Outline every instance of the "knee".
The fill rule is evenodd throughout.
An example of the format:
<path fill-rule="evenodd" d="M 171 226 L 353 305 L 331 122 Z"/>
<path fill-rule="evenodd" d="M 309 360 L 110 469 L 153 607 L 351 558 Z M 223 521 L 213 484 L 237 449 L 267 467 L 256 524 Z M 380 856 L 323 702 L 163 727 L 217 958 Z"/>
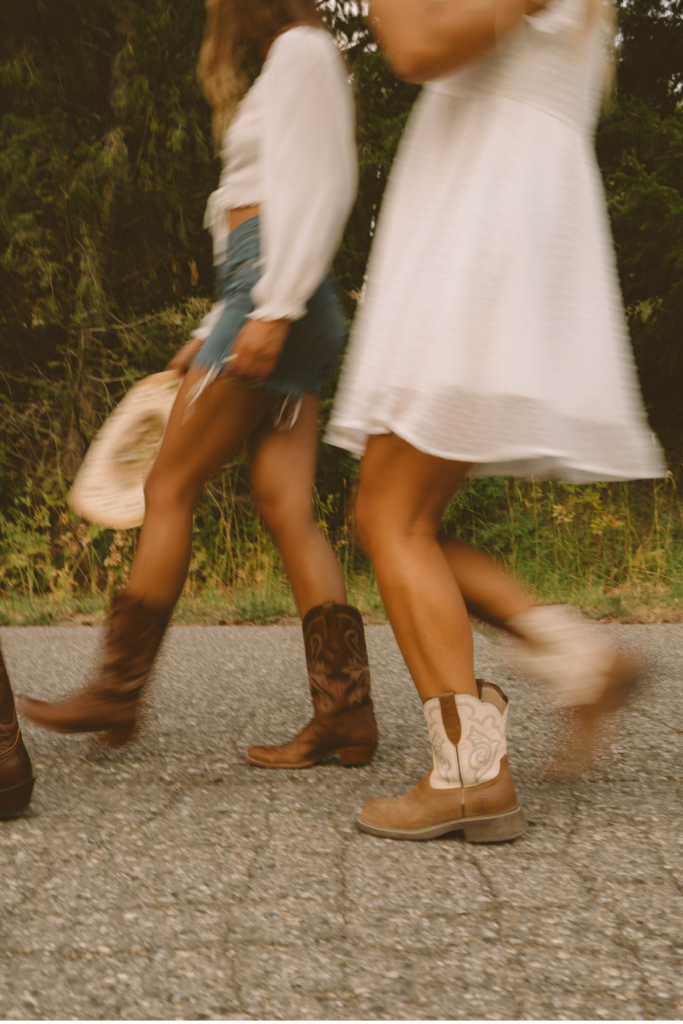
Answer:
<path fill-rule="evenodd" d="M 290 534 L 296 534 L 315 526 L 312 503 L 312 499 L 302 500 L 287 498 L 282 494 L 264 489 L 253 492 L 257 509 L 260 516 L 274 540 L 285 537 Z"/>
<path fill-rule="evenodd" d="M 427 539 L 435 541 L 438 524 L 433 523 L 428 515 L 404 507 L 396 495 L 390 498 L 375 491 L 371 493 L 365 491 L 361 485 L 357 497 L 355 511 L 356 531 L 361 544 L 373 562 L 376 558 L 395 557 L 397 549 L 414 542 L 422 543 Z"/>
<path fill-rule="evenodd" d="M 158 470 L 155 465 L 150 473 L 144 485 L 145 507 L 147 512 L 153 509 L 165 509 L 187 503 L 192 504 L 195 496 L 192 489 L 188 486 L 186 481 L 174 475 L 162 470 Z"/>

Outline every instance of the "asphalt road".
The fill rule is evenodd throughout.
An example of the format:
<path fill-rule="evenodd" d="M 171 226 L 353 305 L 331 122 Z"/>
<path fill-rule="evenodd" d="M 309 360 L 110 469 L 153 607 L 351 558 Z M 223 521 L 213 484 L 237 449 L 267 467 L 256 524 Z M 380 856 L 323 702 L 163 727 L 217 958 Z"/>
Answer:
<path fill-rule="evenodd" d="M 630 711 L 620 716 L 614 753 L 589 777 L 569 787 L 550 783 L 543 772 L 562 724 L 541 694 L 506 668 L 506 646 L 478 635 L 477 669 L 511 695 L 510 750 L 512 767 L 530 826 L 525 838 L 497 847 L 470 846 L 457 838 L 421 844 L 376 839 L 356 832 L 353 819 L 367 796 L 404 790 L 428 770 L 429 758 L 424 719 L 388 626 L 367 629 L 382 744 L 372 767 L 346 770 L 335 762 L 296 773 L 251 768 L 242 761 L 248 742 L 287 739 L 308 712 L 301 635 L 296 627 L 177 627 L 172 629 L 158 669 L 150 720 L 140 742 L 119 752 L 96 751 L 85 739 L 24 730 L 39 775 L 32 810 L 24 818 L 0 824 L 0 1017 L 4 1019 L 480 1019 L 680 1019 L 683 1015 L 683 656 L 683 626 L 607 627 L 647 654 L 652 680 Z M 98 642 L 100 630 L 85 628 L 2 629 L 2 641 L 16 688 L 37 696 L 54 696 L 84 679 Z"/>

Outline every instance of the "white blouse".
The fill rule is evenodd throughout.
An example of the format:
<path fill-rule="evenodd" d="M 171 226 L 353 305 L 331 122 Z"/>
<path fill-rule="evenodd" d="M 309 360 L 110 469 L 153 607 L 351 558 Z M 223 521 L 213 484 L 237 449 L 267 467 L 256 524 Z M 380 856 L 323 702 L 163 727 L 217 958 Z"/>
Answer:
<path fill-rule="evenodd" d="M 224 262 L 227 250 L 227 210 L 259 204 L 261 208 L 261 255 L 265 269 L 251 296 L 255 307 L 249 318 L 266 320 L 299 319 L 305 315 L 307 302 L 329 271 L 357 192 L 357 164 L 355 140 L 355 108 L 346 70 L 333 38 L 324 30 L 297 25 L 277 38 L 271 47 L 261 73 L 240 104 L 225 136 L 222 154 L 224 164 L 218 190 L 210 196 L 204 223 L 213 233 L 215 263 Z M 195 335 L 207 335 L 216 319 L 215 307 Z"/>
<path fill-rule="evenodd" d="M 665 476 L 665 462 L 645 418 L 626 328 L 602 183 L 592 142 L 603 82 L 606 36 L 598 13 L 588 19 L 587 0 L 551 0 L 547 7 L 527 18 L 495 48 L 455 74 L 426 86 L 415 104 L 385 193 L 368 269 L 367 293 L 357 315 L 326 440 L 362 455 L 370 435 L 392 432 L 423 453 L 473 465 L 472 476 L 530 476 L 578 483 Z"/>

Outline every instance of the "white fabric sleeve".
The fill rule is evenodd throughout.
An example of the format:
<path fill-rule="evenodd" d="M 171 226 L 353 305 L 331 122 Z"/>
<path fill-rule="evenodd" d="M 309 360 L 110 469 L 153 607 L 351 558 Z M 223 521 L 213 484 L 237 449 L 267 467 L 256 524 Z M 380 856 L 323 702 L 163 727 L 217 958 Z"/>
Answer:
<path fill-rule="evenodd" d="M 211 232 L 213 244 L 214 265 L 218 266 L 222 263 L 225 257 L 226 244 L 228 236 L 228 232 L 226 220 L 226 214 L 229 209 L 229 201 L 225 198 L 226 190 L 222 185 L 209 196 L 205 213 L 203 226 Z"/>
<path fill-rule="evenodd" d="M 355 197 L 357 186 L 357 162 L 355 140 L 355 108 L 345 69 L 333 39 L 321 29 L 296 27 L 277 39 L 270 50 L 263 80 L 263 132 L 264 201 L 261 212 L 261 256 L 264 261 L 264 274 L 251 292 L 254 309 L 249 318 L 262 320 L 299 319 L 305 315 L 307 302 L 329 271 Z"/>

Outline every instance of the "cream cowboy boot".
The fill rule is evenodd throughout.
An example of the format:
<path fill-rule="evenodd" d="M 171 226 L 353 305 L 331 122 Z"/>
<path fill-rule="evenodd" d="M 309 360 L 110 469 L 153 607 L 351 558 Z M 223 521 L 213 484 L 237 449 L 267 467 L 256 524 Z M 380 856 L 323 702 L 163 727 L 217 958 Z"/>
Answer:
<path fill-rule="evenodd" d="M 433 754 L 433 769 L 410 792 L 399 798 L 372 799 L 366 803 L 357 824 L 362 831 L 381 837 L 412 840 L 428 840 L 454 831 L 463 831 L 465 840 L 472 842 L 496 842 L 516 838 L 524 833 L 526 826 L 522 809 L 518 806 L 515 789 L 508 763 L 506 743 L 507 698 L 497 686 L 477 679 L 479 697 L 449 693 L 425 701 L 424 708 Z"/>
<path fill-rule="evenodd" d="M 537 606 L 505 623 L 522 638 L 522 643 L 513 656 L 520 671 L 549 686 L 559 706 L 575 708 L 591 706 L 597 716 L 614 710 L 626 702 L 637 682 L 640 671 L 637 660 L 619 653 L 609 640 L 600 635 L 600 631 L 564 606 Z"/>

